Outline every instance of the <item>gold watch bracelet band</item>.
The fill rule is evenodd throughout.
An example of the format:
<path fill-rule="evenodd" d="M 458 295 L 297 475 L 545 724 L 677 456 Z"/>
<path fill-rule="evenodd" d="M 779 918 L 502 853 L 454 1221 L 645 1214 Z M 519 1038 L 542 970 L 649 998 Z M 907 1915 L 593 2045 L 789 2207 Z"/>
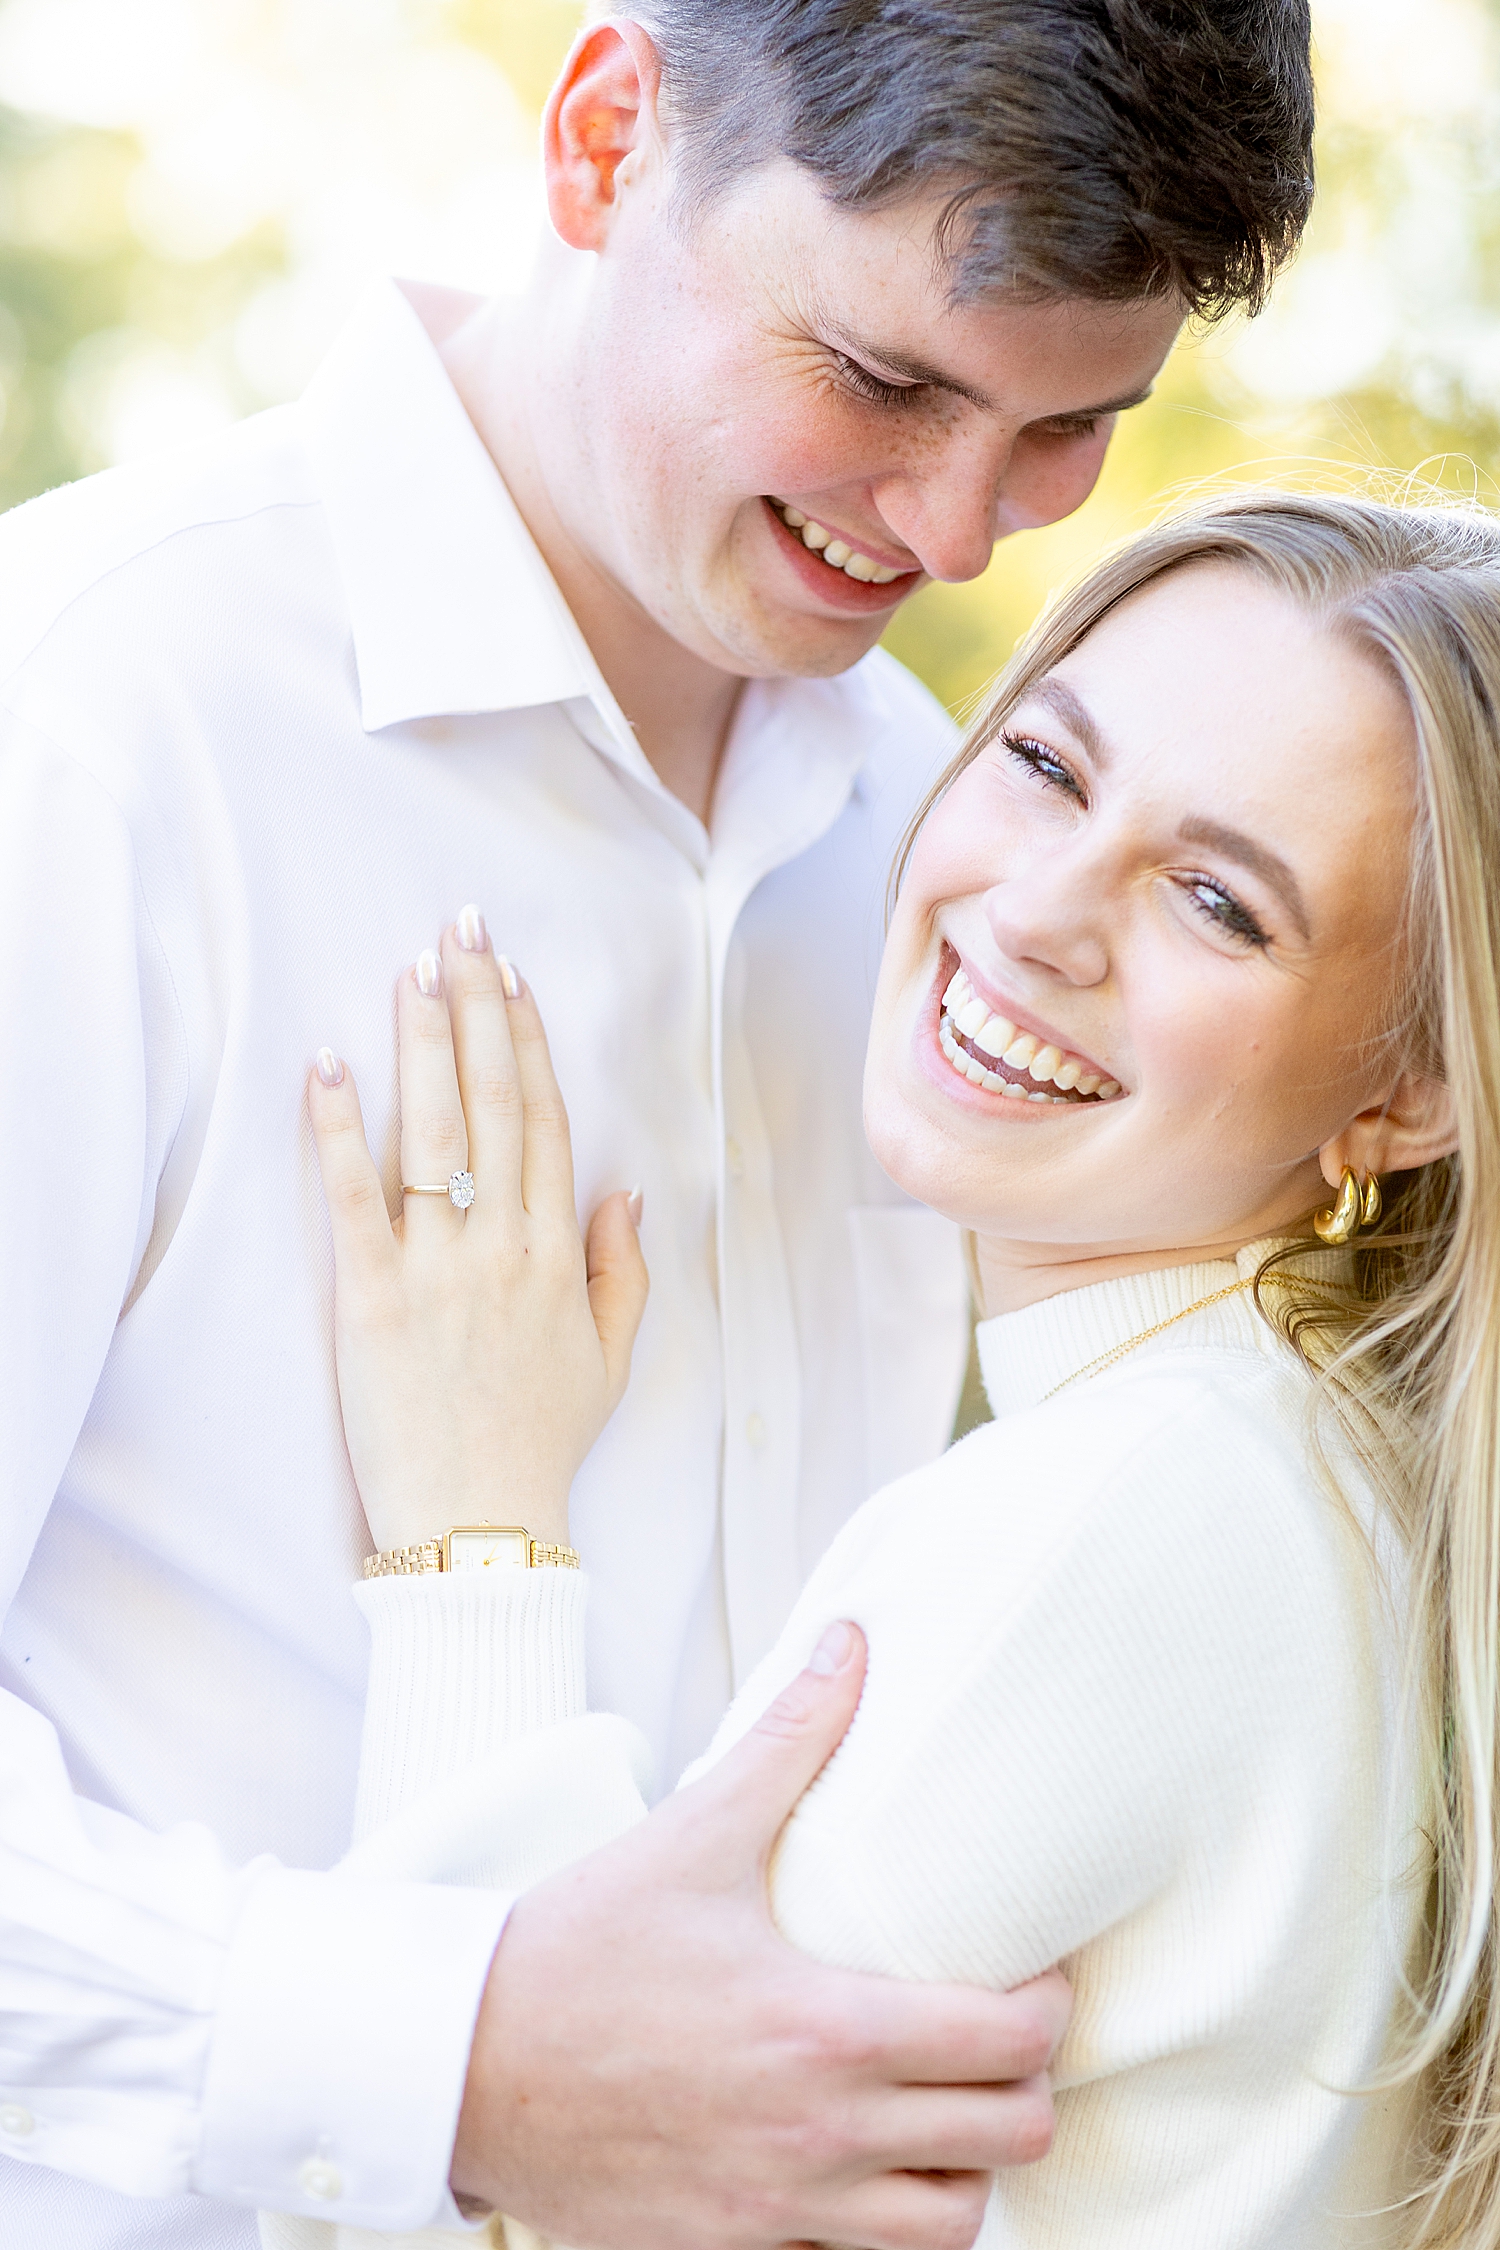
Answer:
<path fill-rule="evenodd" d="M 448 1539 L 440 1538 L 376 1553 L 364 1558 L 363 1574 L 367 1580 L 386 1576 L 440 1574 L 452 1567 L 445 1551 Z M 577 1551 L 569 1546 L 538 1541 L 528 1537 L 525 1568 L 581 1568 L 581 1559 Z"/>

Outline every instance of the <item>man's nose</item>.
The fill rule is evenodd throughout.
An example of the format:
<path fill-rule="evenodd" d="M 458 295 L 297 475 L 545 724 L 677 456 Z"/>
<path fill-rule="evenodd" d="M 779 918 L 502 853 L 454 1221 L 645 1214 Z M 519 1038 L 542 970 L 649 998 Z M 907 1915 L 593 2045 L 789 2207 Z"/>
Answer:
<path fill-rule="evenodd" d="M 875 485 L 873 496 L 883 520 L 919 560 L 928 577 L 957 584 L 977 578 L 988 566 L 995 544 L 1014 532 L 1050 524 L 1074 512 L 1089 495 L 1098 479 L 1113 427 L 1113 417 L 1092 431 L 1068 439 L 1022 429 L 988 434 L 981 440 L 960 433 L 936 446 L 902 476 Z"/>
<path fill-rule="evenodd" d="M 876 483 L 872 495 L 883 521 L 917 558 L 929 578 L 958 584 L 977 578 L 987 567 L 1000 530 L 1001 493 L 1015 442 L 1008 437 L 1002 446 L 975 444 L 971 439 L 955 436 L 936 441 L 899 475 Z"/>

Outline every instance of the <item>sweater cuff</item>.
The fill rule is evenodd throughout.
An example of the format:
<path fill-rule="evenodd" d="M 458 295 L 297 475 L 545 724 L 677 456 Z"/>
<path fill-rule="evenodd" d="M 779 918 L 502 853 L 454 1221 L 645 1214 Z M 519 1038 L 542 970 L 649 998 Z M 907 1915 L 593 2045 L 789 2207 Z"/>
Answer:
<path fill-rule="evenodd" d="M 356 1583 L 354 1596 L 371 1629 L 371 1659 L 354 1826 L 357 1842 L 452 1775 L 482 1763 L 515 1739 L 582 1715 L 587 1708 L 584 1633 L 588 1580 L 576 1569 L 545 1568 L 380 1578 Z"/>
<path fill-rule="evenodd" d="M 272 1869 L 253 1887 L 231 1940 L 210 2045 L 192 2186 L 200 2195 L 369 2228 L 401 2232 L 454 2217 L 447 2182 L 478 2008 L 511 1900 L 498 1893 Z"/>

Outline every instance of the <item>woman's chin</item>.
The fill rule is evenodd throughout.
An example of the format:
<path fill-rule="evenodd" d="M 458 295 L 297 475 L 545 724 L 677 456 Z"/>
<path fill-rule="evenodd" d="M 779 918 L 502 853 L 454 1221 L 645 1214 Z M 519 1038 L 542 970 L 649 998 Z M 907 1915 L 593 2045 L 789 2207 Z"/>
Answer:
<path fill-rule="evenodd" d="M 865 1127 L 869 1145 L 883 1171 L 900 1190 L 965 1228 L 977 1224 L 973 1204 L 979 1199 L 965 1194 L 967 1166 L 952 1140 L 940 1132 L 918 1107 L 887 1090 L 878 1101 L 866 1096 Z M 994 1222 L 985 1218 L 977 1223 L 988 1226 Z"/>

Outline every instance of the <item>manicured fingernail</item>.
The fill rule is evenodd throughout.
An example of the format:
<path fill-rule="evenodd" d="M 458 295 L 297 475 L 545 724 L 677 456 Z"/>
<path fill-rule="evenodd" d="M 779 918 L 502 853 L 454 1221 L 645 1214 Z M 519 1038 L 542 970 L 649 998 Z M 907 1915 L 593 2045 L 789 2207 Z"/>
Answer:
<path fill-rule="evenodd" d="M 523 987 L 518 973 L 506 957 L 498 956 L 498 964 L 501 974 L 502 988 L 507 999 L 514 1000 L 520 997 Z"/>
<path fill-rule="evenodd" d="M 473 903 L 464 906 L 459 915 L 455 927 L 458 943 L 463 949 L 476 953 L 485 951 L 488 942 L 486 927 L 482 913 Z"/>
<path fill-rule="evenodd" d="M 850 1626 L 841 1621 L 829 1626 L 808 1662 L 808 1669 L 818 1676 L 829 1677 L 843 1669 L 853 1651 L 854 1635 Z"/>
<path fill-rule="evenodd" d="M 344 1067 L 341 1061 L 331 1049 L 325 1046 L 318 1051 L 316 1059 L 317 1075 L 326 1087 L 332 1088 L 341 1084 L 344 1077 Z"/>
<path fill-rule="evenodd" d="M 627 1198 L 627 1213 L 633 1226 L 638 1229 L 641 1225 L 643 1208 L 643 1190 L 638 1186 L 629 1191 Z"/>
<path fill-rule="evenodd" d="M 419 990 L 426 996 L 434 996 L 439 992 L 441 984 L 441 965 L 438 955 L 429 948 L 420 954 L 415 965 L 415 977 Z"/>

